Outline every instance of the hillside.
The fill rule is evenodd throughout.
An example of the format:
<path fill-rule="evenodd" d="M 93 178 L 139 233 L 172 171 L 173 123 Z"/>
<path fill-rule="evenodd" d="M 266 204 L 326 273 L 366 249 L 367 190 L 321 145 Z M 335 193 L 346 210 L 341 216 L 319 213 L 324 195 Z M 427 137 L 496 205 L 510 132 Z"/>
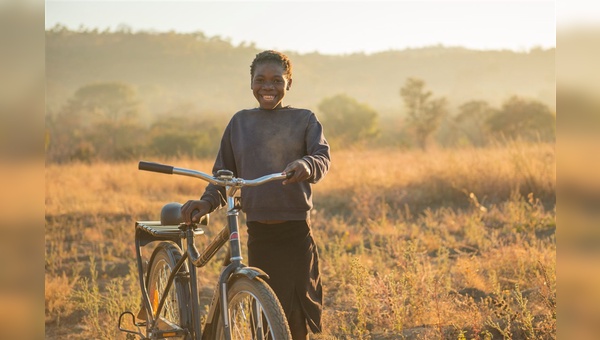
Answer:
<path fill-rule="evenodd" d="M 49 112 L 56 112 L 79 87 L 95 82 L 120 81 L 134 85 L 150 114 L 160 113 L 183 104 L 193 104 L 199 109 L 228 114 L 238 109 L 255 105 L 249 89 L 249 66 L 255 54 L 261 50 L 253 44 L 232 45 L 228 40 L 217 37 L 209 37 L 200 32 L 191 34 L 121 31 L 117 32 L 90 30 L 74 31 L 58 27 L 46 32 L 46 93 Z M 326 55 L 315 53 L 303 54 L 287 51 L 294 63 L 294 84 L 286 104 L 315 108 L 323 98 L 340 93 L 345 93 L 373 107 L 383 116 L 400 113 L 404 108 L 398 91 L 408 77 L 421 77 L 436 96 L 446 96 L 453 108 L 468 100 L 483 99 L 496 106 L 511 95 L 515 94 L 539 100 L 551 108 L 555 108 L 555 49 L 518 53 L 510 51 L 478 51 L 455 47 L 434 46 L 426 48 L 383 52 L 374 54 Z"/>

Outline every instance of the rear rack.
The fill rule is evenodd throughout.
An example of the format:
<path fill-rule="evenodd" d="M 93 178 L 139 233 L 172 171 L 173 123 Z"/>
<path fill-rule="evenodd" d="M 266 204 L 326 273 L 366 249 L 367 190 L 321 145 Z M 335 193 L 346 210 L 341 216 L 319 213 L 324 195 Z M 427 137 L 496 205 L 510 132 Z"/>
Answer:
<path fill-rule="evenodd" d="M 181 229 L 179 225 L 161 225 L 161 221 L 136 221 L 136 229 L 143 231 L 151 235 L 156 237 L 167 236 L 174 236 L 183 238 L 185 236 L 185 232 Z M 205 232 L 201 229 L 198 229 L 194 232 L 198 234 L 202 234 Z"/>
<path fill-rule="evenodd" d="M 189 226 L 184 224 L 178 225 L 162 225 L 160 221 L 136 221 L 135 226 L 135 238 L 138 243 L 138 246 L 143 246 L 154 241 L 162 241 L 166 240 L 175 242 L 181 249 L 182 247 L 181 240 L 186 238 L 186 230 Z M 204 230 L 195 226 L 193 231 L 196 236 L 204 234 Z"/>

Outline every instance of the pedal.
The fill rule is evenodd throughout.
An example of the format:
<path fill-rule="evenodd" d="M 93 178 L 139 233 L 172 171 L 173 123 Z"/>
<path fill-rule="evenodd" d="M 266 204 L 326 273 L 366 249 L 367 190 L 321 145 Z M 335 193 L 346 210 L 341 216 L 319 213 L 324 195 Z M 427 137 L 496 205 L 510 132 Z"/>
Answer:
<path fill-rule="evenodd" d="M 154 330 L 152 334 L 160 338 L 168 338 L 185 336 L 189 336 L 189 331 L 186 329 L 182 329 L 179 325 L 175 324 L 168 320 L 164 318 L 159 316 L 157 323 L 157 330 Z"/>
<path fill-rule="evenodd" d="M 144 334 L 140 331 L 140 327 L 142 327 L 146 326 L 146 322 L 136 323 L 135 321 L 135 317 L 133 313 L 129 311 L 128 311 L 121 313 L 118 320 L 118 329 L 123 332 L 127 333 L 127 338 L 130 339 L 134 339 L 136 335 L 143 339 L 145 338 Z M 132 324 L 137 328 L 137 330 L 127 329 L 122 326 L 122 322 L 125 315 L 130 315 Z"/>

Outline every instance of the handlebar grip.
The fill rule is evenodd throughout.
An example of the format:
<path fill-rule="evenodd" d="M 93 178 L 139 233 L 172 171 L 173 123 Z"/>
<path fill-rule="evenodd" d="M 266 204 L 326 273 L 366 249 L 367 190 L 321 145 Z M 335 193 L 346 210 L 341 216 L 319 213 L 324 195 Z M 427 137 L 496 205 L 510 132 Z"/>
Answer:
<path fill-rule="evenodd" d="M 166 165 L 157 163 L 151 162 L 140 161 L 139 164 L 138 169 L 141 170 L 169 174 L 173 174 L 173 166 Z"/>
<path fill-rule="evenodd" d="M 293 169 L 292 171 L 286 172 L 286 179 L 290 179 L 295 173 L 295 172 Z"/>

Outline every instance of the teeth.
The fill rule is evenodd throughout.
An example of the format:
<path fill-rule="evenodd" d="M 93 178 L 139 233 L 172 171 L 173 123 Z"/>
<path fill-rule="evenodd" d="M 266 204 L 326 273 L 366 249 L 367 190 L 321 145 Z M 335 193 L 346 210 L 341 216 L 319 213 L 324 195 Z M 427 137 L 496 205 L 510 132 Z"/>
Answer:
<path fill-rule="evenodd" d="M 268 101 L 273 100 L 274 100 L 274 96 L 263 96 L 264 101 L 265 100 L 270 100 Z"/>

